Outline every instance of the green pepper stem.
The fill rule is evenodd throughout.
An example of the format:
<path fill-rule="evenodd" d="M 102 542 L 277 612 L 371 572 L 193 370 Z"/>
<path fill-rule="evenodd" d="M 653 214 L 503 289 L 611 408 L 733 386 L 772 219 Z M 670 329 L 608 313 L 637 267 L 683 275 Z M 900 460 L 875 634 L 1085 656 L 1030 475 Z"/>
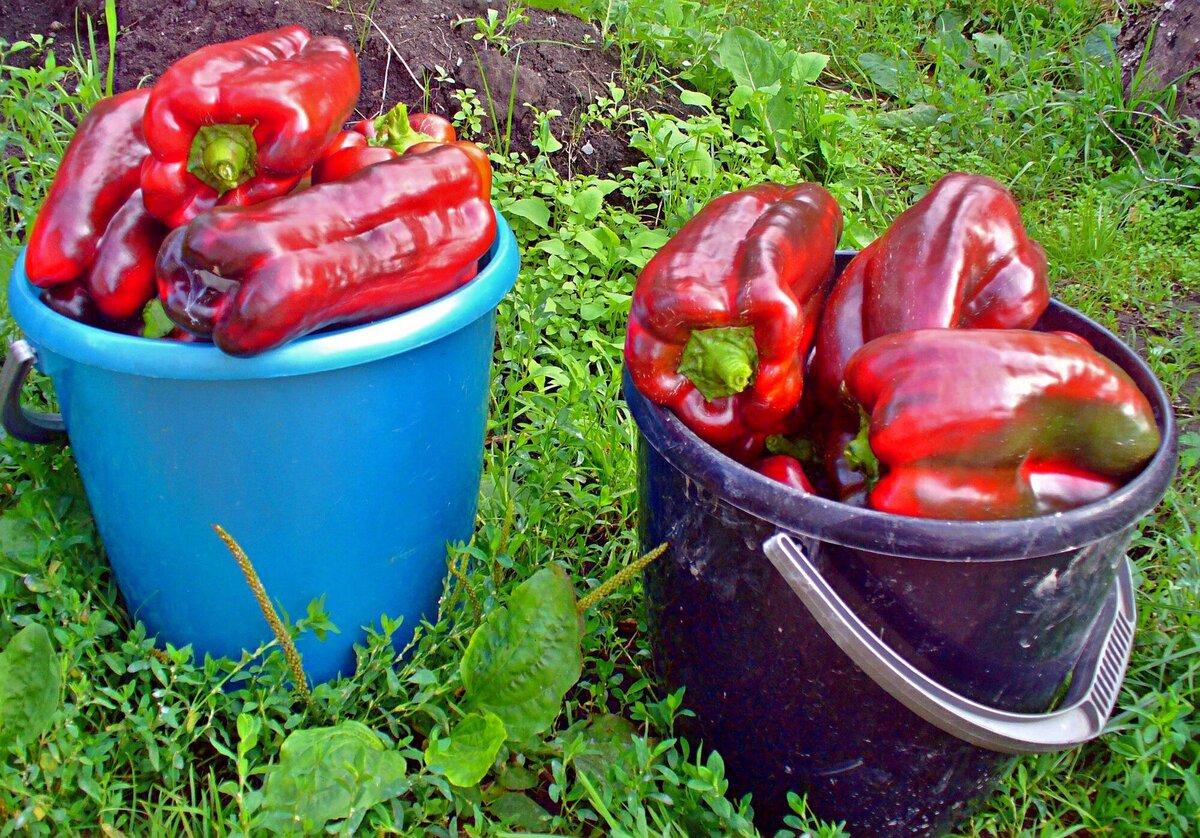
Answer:
<path fill-rule="evenodd" d="M 678 371 L 694 384 L 699 392 L 708 400 L 740 393 L 748 387 L 754 374 L 758 358 L 752 326 L 722 327 L 693 331 L 684 349 Z"/>
<path fill-rule="evenodd" d="M 248 153 L 244 146 L 226 137 L 222 137 L 206 146 L 204 153 L 204 162 L 207 169 L 222 185 L 221 192 L 234 188 L 248 158 Z"/>
<path fill-rule="evenodd" d="M 434 141 L 433 137 L 415 130 L 409 121 L 406 103 L 401 102 L 375 120 L 376 135 L 373 144 L 384 146 L 400 154 L 404 153 L 413 146 L 423 142 Z"/>
<path fill-rule="evenodd" d="M 198 129 L 189 154 L 188 171 L 222 194 L 244 183 L 254 176 L 256 149 L 252 126 L 239 124 L 204 125 Z"/>

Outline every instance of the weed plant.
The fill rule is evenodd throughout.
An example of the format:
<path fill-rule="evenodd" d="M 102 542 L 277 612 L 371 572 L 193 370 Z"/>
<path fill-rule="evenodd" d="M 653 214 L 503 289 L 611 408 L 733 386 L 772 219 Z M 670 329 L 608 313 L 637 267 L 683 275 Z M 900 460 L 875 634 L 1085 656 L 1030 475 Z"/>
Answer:
<path fill-rule="evenodd" d="M 1200 535 L 1197 486 L 1200 482 L 1200 159 L 1175 144 L 1171 93 L 1142 88 L 1126 96 L 1112 54 L 1112 4 L 1097 2 L 848 0 L 834 5 L 782 0 L 703 4 L 692 0 L 582 0 L 558 6 L 590 18 L 621 57 L 625 75 L 580 120 L 627 127 L 643 161 L 609 177 L 560 178 L 549 164 L 559 114 L 542 114 L 534 160 L 494 147 L 496 203 L 518 234 L 524 264 L 516 286 L 500 306 L 478 526 L 472 542 L 452 547 L 443 604 L 399 662 L 389 642 L 398 627 L 384 618 L 359 649 L 355 677 L 315 686 L 307 704 L 292 694 L 286 661 L 275 640 L 237 660 L 196 660 L 189 648 L 161 648 L 121 606 L 69 450 L 0 441 L 0 648 L 33 623 L 47 630 L 60 689 L 35 736 L 8 741 L 0 776 L 0 834 L 239 835 L 295 831 L 280 814 L 278 790 L 287 780 L 311 828 L 398 835 L 752 835 L 752 800 L 729 800 L 722 756 L 677 736 L 676 723 L 689 712 L 686 694 L 665 692 L 653 681 L 641 590 L 629 583 L 583 614 L 582 670 L 550 728 L 526 741 L 499 744 L 478 782 L 459 784 L 426 747 L 445 741 L 464 716 L 462 661 L 475 631 L 543 567 L 564 567 L 580 597 L 598 588 L 637 557 L 636 432 L 621 398 L 621 351 L 631 292 L 638 271 L 671 233 L 715 194 L 761 180 L 822 179 L 841 201 L 847 220 L 844 247 L 862 247 L 942 174 L 957 168 L 997 176 L 1017 193 L 1030 233 L 1047 247 L 1055 295 L 1114 329 L 1150 363 L 1171 396 L 1180 424 L 1181 473 L 1159 508 L 1138 526 L 1129 552 L 1137 574 L 1138 638 L 1116 712 L 1101 739 L 1073 751 L 1019 759 L 960 835 L 1194 835 L 1200 827 Z M 0 109 L 4 144 L 0 264 L 6 276 L 74 126 L 104 88 L 88 56 L 62 56 L 37 40 L 0 46 Z M 373 770 L 324 787 L 298 765 L 296 732 L 349 729 L 361 724 L 375 744 L 353 752 Z M 625 92 L 649 85 L 681 92 L 694 115 L 686 119 L 629 108 Z M 504 114 L 466 95 L 458 119 L 468 137 Z M 817 823 L 798 797 L 785 834 L 839 835 L 838 825 Z M 798 72 L 790 91 L 773 90 L 758 72 L 770 66 Z M 27 404 L 53 406 L 52 388 L 36 379 L 24 393 Z M 291 631 L 328 629 L 318 602 Z M 478 27 L 495 40 L 518 7 Z M 804 119 L 772 119 L 781 106 L 807 108 Z M 730 56 L 738 44 L 757 58 L 736 68 Z"/>

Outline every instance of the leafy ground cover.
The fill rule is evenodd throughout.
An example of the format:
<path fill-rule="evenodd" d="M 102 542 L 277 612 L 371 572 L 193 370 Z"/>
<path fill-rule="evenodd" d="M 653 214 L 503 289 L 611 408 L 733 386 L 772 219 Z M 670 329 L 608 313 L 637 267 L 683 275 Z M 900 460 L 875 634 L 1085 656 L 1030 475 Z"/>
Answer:
<path fill-rule="evenodd" d="M 1137 644 L 1116 713 L 1104 738 L 1074 751 L 1019 759 L 961 835 L 1190 835 L 1200 813 L 1200 603 L 1200 339 L 1200 157 L 1183 149 L 1171 91 L 1125 87 L 1111 48 L 1123 7 L 1092 0 L 1046 4 L 1030 0 L 715 3 L 581 0 L 558 8 L 582 19 L 613 58 L 615 75 L 575 114 L 528 113 L 510 126 L 477 92 L 451 100 L 460 130 L 488 140 L 495 161 L 497 201 L 522 243 L 523 273 L 501 307 L 477 536 L 449 550 L 450 575 L 441 609 L 398 663 L 387 640 L 396 626 L 374 626 L 353 676 L 297 695 L 285 652 L 272 642 L 264 659 L 195 661 L 188 649 L 161 648 L 124 610 L 106 565 L 70 451 L 0 440 L 0 673 L 40 672 L 41 690 L 0 684 L 0 830 L 5 834 L 233 834 L 331 831 L 444 835 L 578 834 L 657 835 L 754 834 L 751 800 L 728 799 L 723 760 L 676 734 L 688 696 L 664 693 L 655 683 L 637 578 L 590 596 L 637 559 L 635 432 L 620 395 L 621 348 L 633 279 L 657 246 L 709 197 L 760 180 L 820 179 L 839 197 L 848 219 L 845 247 L 863 246 L 940 175 L 955 168 L 993 175 L 1015 192 L 1032 235 L 1048 249 L 1054 294 L 1115 330 L 1150 362 L 1172 398 L 1182 428 L 1180 476 L 1156 512 L 1139 525 L 1131 550 L 1139 581 Z M 0 108 L 5 116 L 0 263 L 5 276 L 76 121 L 105 90 L 109 31 L 100 17 L 75 50 L 32 37 L 0 45 Z M 546 616 L 583 627 L 568 644 L 533 646 L 554 662 L 553 702 L 523 707 L 487 688 L 492 651 Z M 589 133 L 622 136 L 634 153 L 614 168 L 589 172 L 560 162 Z M 480 42 L 502 51 L 523 6 L 457 12 Z M 815 822 L 798 799 L 787 832 L 835 835 L 837 826 Z M 53 405 L 53 389 L 38 379 L 25 400 Z M 353 5 L 366 22 L 375 3 Z"/>

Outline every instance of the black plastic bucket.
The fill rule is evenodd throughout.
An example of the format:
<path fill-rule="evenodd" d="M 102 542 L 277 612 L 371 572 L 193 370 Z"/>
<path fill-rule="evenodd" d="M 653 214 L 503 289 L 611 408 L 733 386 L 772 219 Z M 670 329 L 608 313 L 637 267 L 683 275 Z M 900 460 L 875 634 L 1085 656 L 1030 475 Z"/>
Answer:
<path fill-rule="evenodd" d="M 626 376 L 624 395 L 639 429 L 640 538 L 645 551 L 667 541 L 671 547 L 645 573 L 645 590 L 656 673 L 668 688 L 686 687 L 684 705 L 695 713 L 683 731 L 722 753 L 732 796 L 752 793 L 757 824 L 766 832 L 782 824 L 788 792 L 807 793 L 811 810 L 861 836 L 943 834 L 964 818 L 1003 770 L 1010 754 L 1067 748 L 1098 735 L 1113 707 L 1132 643 L 1134 612 L 1127 549 L 1135 524 L 1160 501 L 1176 469 L 1176 433 L 1168 399 L 1150 369 L 1110 332 L 1073 310 L 1054 301 L 1037 328 L 1074 330 L 1128 372 L 1152 402 L 1164 443 L 1140 475 L 1103 501 L 1053 516 L 1001 522 L 942 521 L 887 515 L 796 492 L 730 460 L 699 440 L 669 413 L 644 400 Z"/>

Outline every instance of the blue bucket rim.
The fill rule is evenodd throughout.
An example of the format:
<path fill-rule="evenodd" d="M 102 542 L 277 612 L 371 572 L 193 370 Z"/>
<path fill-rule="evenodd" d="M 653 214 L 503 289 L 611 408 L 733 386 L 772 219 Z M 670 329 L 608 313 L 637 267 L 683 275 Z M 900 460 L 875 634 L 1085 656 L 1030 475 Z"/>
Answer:
<path fill-rule="evenodd" d="M 1078 333 L 1130 375 L 1149 399 L 1161 434 L 1161 446 L 1139 474 L 1115 492 L 1101 500 L 1071 510 L 1038 517 L 995 521 L 958 521 L 901 516 L 852 505 L 799 491 L 758 473 L 704 443 L 670 411 L 652 403 L 639 392 L 625 369 L 622 392 L 641 439 L 671 466 L 733 508 L 797 536 L 866 551 L 917 560 L 952 561 L 1011 561 L 1075 550 L 1131 528 L 1160 502 L 1173 480 L 1178 460 L 1177 428 L 1169 397 L 1149 366 L 1110 331 L 1078 311 L 1054 299 L 1035 328 L 1047 330 L 1069 330 Z"/>
<path fill-rule="evenodd" d="M 209 343 L 188 343 L 120 334 L 74 321 L 48 308 L 38 297 L 38 290 L 29 283 L 24 268 L 25 251 L 22 247 L 13 267 L 8 290 L 10 315 L 34 348 L 54 353 L 77 363 L 126 374 L 163 379 L 225 381 L 276 378 L 315 373 L 354 366 L 417 349 L 469 325 L 493 310 L 516 282 L 520 261 L 516 239 L 503 214 L 494 209 L 497 225 L 496 237 L 488 251 L 485 265 L 472 280 L 456 290 L 420 307 L 371 323 L 308 335 L 272 350 L 247 358 L 231 356 Z"/>

